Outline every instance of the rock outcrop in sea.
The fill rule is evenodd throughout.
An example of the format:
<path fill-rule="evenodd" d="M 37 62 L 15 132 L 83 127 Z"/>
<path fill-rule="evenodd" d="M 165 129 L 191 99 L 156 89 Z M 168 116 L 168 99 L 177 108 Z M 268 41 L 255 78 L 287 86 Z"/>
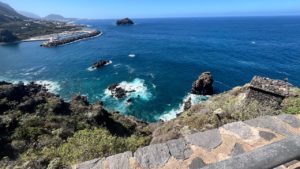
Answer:
<path fill-rule="evenodd" d="M 123 88 L 118 84 L 114 84 L 110 86 L 109 85 L 108 89 L 111 93 L 111 96 L 116 97 L 114 98 L 120 99 L 124 98 L 127 94 L 128 93 L 135 92 L 135 90 L 127 90 L 124 88 Z M 129 102 L 132 102 L 132 98 L 131 101 Z"/>
<path fill-rule="evenodd" d="M 109 64 L 112 62 L 108 60 L 100 60 L 96 62 L 92 65 L 93 70 L 94 69 L 96 69 L 104 67 L 104 66 Z"/>
<path fill-rule="evenodd" d="M 116 22 L 117 25 L 133 25 L 134 23 L 131 19 L 127 18 L 123 18 L 125 19 L 121 19 Z"/>
<path fill-rule="evenodd" d="M 203 72 L 199 77 L 193 84 L 192 89 L 192 94 L 203 95 L 212 95 L 213 93 L 213 82 L 214 82 L 212 74 L 209 72 Z"/>

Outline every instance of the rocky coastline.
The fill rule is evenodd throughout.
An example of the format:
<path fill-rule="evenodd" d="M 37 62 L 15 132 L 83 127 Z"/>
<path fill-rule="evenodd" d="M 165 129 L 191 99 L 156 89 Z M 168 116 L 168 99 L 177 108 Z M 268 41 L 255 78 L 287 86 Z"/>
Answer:
<path fill-rule="evenodd" d="M 65 38 L 55 40 L 51 40 L 47 42 L 42 43 L 41 46 L 44 47 L 55 47 L 66 44 L 74 42 L 80 40 L 89 38 L 101 35 L 102 33 L 101 31 L 93 30 L 94 31 L 90 31 L 83 34 L 73 36 Z"/>
<path fill-rule="evenodd" d="M 21 83 L 17 84 L 13 84 L 5 82 L 0 82 L 0 118 L 1 140 L 0 167 L 41 168 L 45 168 L 54 165 L 59 168 L 68 168 L 73 164 L 97 158 L 108 157 L 108 156 L 129 151 L 135 152 L 138 148 L 151 144 L 164 143 L 191 134 L 216 128 L 228 123 L 253 119 L 262 116 L 284 114 L 300 114 L 300 89 L 284 81 L 276 80 L 260 77 L 254 77 L 250 84 L 234 88 L 227 92 L 211 96 L 208 101 L 193 105 L 186 106 L 184 112 L 175 119 L 166 122 L 148 123 L 139 120 L 133 117 L 121 115 L 117 112 L 109 112 L 105 110 L 105 105 L 100 102 L 92 104 L 88 102 L 88 98 L 84 96 L 76 95 L 68 102 L 61 99 L 59 95 L 49 93 L 45 87 L 32 83 L 25 85 Z M 206 91 L 211 91 L 213 79 L 211 73 L 205 72 L 197 79 L 192 88 L 195 93 Z M 117 90 L 118 84 L 110 86 L 111 90 Z M 264 100 L 271 98 L 269 103 L 259 101 L 263 98 Z M 276 106 L 272 103 L 276 100 Z M 271 99 L 275 97 L 281 99 Z"/>

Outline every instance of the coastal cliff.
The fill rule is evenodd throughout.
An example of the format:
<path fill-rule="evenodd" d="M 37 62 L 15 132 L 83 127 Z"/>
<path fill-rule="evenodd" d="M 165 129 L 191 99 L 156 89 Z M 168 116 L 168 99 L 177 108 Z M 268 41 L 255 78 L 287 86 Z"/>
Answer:
<path fill-rule="evenodd" d="M 165 165 L 164 157 L 169 157 L 169 151 L 174 152 L 162 144 L 172 144 L 175 148 L 186 141 L 171 141 L 195 134 L 195 139 L 199 139 L 197 133 L 217 128 L 229 123 L 254 119 L 263 116 L 285 114 L 300 114 L 300 89 L 286 82 L 262 77 L 254 77 L 250 83 L 223 93 L 214 95 L 204 102 L 192 106 L 175 119 L 169 121 L 149 124 L 138 120 L 133 117 L 121 115 L 115 111 L 111 113 L 105 110 L 103 103 L 89 104 L 87 97 L 76 95 L 67 103 L 57 95 L 48 92 L 44 86 L 32 83 L 25 85 L 21 83 L 15 84 L 0 82 L 0 112 L 1 146 L 1 155 L 0 167 L 39 168 L 55 168 L 68 167 L 77 163 L 95 159 L 93 165 L 97 163 L 104 157 L 108 157 L 115 154 L 126 152 L 135 152 L 134 157 L 138 159 L 137 165 L 148 166 Z M 142 162 L 148 159 L 148 153 L 153 153 L 152 147 L 163 148 L 167 155 L 159 154 L 158 159 L 145 164 Z M 184 154 L 187 160 L 185 165 L 190 165 L 192 158 L 191 153 Z M 121 159 L 133 158 L 131 153 L 119 155 Z M 272 98 L 267 102 L 260 102 L 261 98 Z M 229 127 L 235 131 L 240 131 L 239 127 Z M 108 161 L 116 159 L 111 157 L 101 162 Z M 154 144 L 149 149 L 145 146 Z M 190 141 L 193 141 L 192 135 Z M 210 146 L 205 144 L 203 146 Z"/>

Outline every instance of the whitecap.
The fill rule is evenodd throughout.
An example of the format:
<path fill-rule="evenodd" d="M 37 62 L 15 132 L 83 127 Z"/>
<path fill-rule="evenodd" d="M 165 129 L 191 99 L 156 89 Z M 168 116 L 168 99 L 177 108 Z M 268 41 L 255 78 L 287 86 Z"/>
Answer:
<path fill-rule="evenodd" d="M 153 79 L 155 79 L 155 75 L 152 73 L 150 73 L 149 76 Z"/>
<path fill-rule="evenodd" d="M 31 67 L 33 68 L 26 69 L 22 69 L 22 73 L 20 73 L 20 75 L 27 76 L 33 76 L 31 75 L 36 76 L 42 73 L 46 68 L 47 67 Z"/>
<path fill-rule="evenodd" d="M 121 66 L 121 64 L 116 64 L 112 66 L 115 68 L 117 68 Z"/>
<path fill-rule="evenodd" d="M 128 68 L 128 73 L 131 74 L 135 71 L 135 69 L 128 65 L 126 65 L 127 70 Z"/>
<path fill-rule="evenodd" d="M 129 57 L 133 58 L 137 56 L 134 54 L 129 54 L 128 57 Z"/>
<path fill-rule="evenodd" d="M 152 84 L 152 87 L 155 89 L 157 86 L 154 84 Z"/>

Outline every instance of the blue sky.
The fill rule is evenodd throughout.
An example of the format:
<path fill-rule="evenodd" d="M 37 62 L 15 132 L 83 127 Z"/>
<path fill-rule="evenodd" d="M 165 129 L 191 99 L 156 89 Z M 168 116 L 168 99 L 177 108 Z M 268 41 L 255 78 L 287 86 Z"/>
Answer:
<path fill-rule="evenodd" d="M 17 10 L 27 11 L 43 16 L 52 13 L 64 15 L 66 17 L 88 18 L 95 19 L 118 18 L 126 17 L 139 18 L 175 17 L 196 17 L 219 16 L 262 16 L 285 15 L 300 15 L 300 0 L 0 0 L 1 1 L 9 4 Z"/>

